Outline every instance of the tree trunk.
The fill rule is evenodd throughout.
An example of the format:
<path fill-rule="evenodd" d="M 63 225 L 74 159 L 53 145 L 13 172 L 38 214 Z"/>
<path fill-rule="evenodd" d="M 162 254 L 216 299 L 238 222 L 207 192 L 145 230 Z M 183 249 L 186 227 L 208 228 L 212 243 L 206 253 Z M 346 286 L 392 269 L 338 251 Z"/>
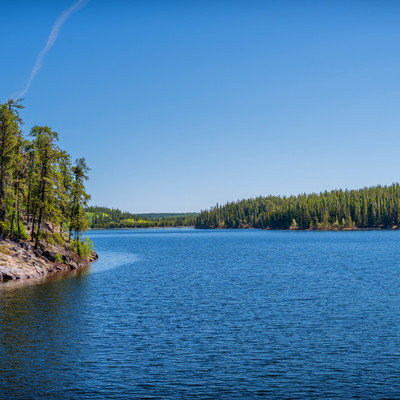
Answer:
<path fill-rule="evenodd" d="M 21 234 L 20 217 L 20 195 L 19 184 L 18 182 L 17 200 L 17 224 L 18 234 L 18 238 L 21 239 Z"/>
<path fill-rule="evenodd" d="M 13 210 L 10 227 L 10 232 L 9 236 L 11 240 L 14 236 L 14 226 L 15 214 L 16 214 L 15 210 L 16 206 L 16 202 L 14 200 L 13 206 Z M 17 192 L 17 182 L 14 187 L 14 196 L 16 196 Z"/>
<path fill-rule="evenodd" d="M 15 216 L 15 207 L 16 205 L 14 201 L 13 207 L 13 211 L 11 221 L 10 227 L 10 231 L 9 236 L 11 240 L 13 237 L 14 220 Z"/>
<path fill-rule="evenodd" d="M 6 223 L 5 222 L 5 217 L 6 213 L 5 206 L 5 192 L 4 188 L 5 174 L 4 155 L 5 149 L 5 134 L 6 136 L 5 128 L 3 128 L 2 137 L 0 148 L 1 149 L 0 160 L 1 165 L 0 174 L 0 222 Z M 0 240 L 1 242 L 4 238 L 4 229 L 2 225 L 0 223 Z"/>
<path fill-rule="evenodd" d="M 41 225 L 43 213 L 43 207 L 41 207 L 39 213 L 38 225 L 37 232 L 35 240 L 35 244 L 34 248 L 37 249 L 39 244 L 39 236 Z"/>
<path fill-rule="evenodd" d="M 39 211 L 38 225 L 37 232 L 35 240 L 35 244 L 34 248 L 37 249 L 39 244 L 39 239 L 42 220 L 43 214 L 45 195 L 45 191 L 46 187 L 45 180 L 47 173 L 47 152 L 46 155 L 43 168 L 42 169 L 41 178 L 42 176 L 41 189 L 41 194 L 40 192 L 41 197 L 41 201 Z"/>
<path fill-rule="evenodd" d="M 31 236 L 31 240 L 33 241 L 35 237 L 35 225 L 36 217 L 35 219 L 36 215 L 36 208 L 35 206 L 32 210 L 32 221 Z"/>

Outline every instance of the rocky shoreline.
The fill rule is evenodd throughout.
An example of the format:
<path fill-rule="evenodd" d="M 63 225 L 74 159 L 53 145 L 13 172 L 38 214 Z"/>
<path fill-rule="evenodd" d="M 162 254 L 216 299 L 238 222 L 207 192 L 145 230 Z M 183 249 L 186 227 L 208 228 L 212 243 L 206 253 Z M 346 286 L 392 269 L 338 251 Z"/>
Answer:
<path fill-rule="evenodd" d="M 98 257 L 97 253 L 93 252 L 86 258 L 81 258 L 69 248 L 66 244 L 62 246 L 57 244 L 53 245 L 46 244 L 35 250 L 32 242 L 20 242 L 8 240 L 4 240 L 0 242 L 0 283 L 12 280 L 18 280 L 41 277 L 53 272 L 75 270 L 82 267 L 88 266 L 90 262 L 95 261 Z"/>

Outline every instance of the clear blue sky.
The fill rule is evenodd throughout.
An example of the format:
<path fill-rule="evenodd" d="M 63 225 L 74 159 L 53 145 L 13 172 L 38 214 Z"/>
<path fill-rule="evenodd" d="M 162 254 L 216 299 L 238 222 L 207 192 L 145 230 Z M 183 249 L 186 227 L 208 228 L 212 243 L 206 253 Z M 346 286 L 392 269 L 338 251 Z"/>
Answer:
<path fill-rule="evenodd" d="M 34 124 L 46 124 L 61 134 L 61 145 L 75 157 L 85 156 L 92 170 L 88 190 L 92 196 L 91 204 L 104 205 L 134 212 L 198 211 L 219 203 L 261 195 L 315 192 L 337 188 L 356 188 L 399 181 L 400 161 L 400 1 L 218 1 L 92 0 L 67 20 L 25 98 L 23 116 L 27 133 Z M 75 1 L 0 1 L 1 63 L 0 102 L 24 88 L 37 56 L 43 47 L 58 15 Z"/>

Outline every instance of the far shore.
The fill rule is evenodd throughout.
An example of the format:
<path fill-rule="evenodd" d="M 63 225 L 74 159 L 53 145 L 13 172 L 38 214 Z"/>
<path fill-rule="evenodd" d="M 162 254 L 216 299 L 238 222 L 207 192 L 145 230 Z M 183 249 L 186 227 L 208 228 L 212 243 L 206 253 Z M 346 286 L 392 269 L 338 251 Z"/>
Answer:
<path fill-rule="evenodd" d="M 123 230 L 156 229 L 185 229 L 208 230 L 256 230 L 279 231 L 316 231 L 314 232 L 321 231 L 387 231 L 400 230 L 400 226 L 367 228 L 355 227 L 333 228 L 311 228 L 305 229 L 293 228 L 283 229 L 261 228 L 250 227 L 230 228 L 225 227 L 213 228 L 197 228 L 193 226 L 172 226 L 168 227 L 131 227 L 109 228 L 89 228 L 88 231 L 115 230 Z"/>
<path fill-rule="evenodd" d="M 153 226 L 155 227 L 129 227 L 109 228 L 90 228 L 86 231 L 105 230 L 127 230 L 146 229 L 172 229 L 170 228 L 179 229 L 188 229 L 186 228 L 197 229 L 193 226 L 181 226 L 173 227 L 175 226 L 165 227 L 159 227 Z"/>

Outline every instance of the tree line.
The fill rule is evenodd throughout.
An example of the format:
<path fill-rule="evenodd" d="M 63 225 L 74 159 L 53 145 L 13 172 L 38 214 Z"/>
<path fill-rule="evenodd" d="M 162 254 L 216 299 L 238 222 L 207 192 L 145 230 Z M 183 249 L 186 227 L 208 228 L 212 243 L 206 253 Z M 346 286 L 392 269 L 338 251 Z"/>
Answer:
<path fill-rule="evenodd" d="M 392 228 L 400 225 L 400 186 L 397 182 L 389 186 L 377 186 L 354 190 L 335 190 L 322 192 L 318 194 L 301 194 L 297 196 L 276 196 L 260 197 L 228 203 L 222 206 L 217 205 L 209 210 L 201 211 L 195 221 L 195 228 L 251 228 L 274 229 L 344 229 L 367 228 Z"/>
<path fill-rule="evenodd" d="M 86 214 L 90 228 L 97 229 L 132 228 L 170 227 L 178 227 L 193 226 L 195 222 L 195 216 L 198 215 L 193 213 L 171 214 L 154 214 L 140 215 L 122 211 L 118 209 L 113 209 L 105 207 L 94 206 L 86 207 Z"/>
<path fill-rule="evenodd" d="M 79 158 L 73 163 L 70 155 L 58 146 L 59 134 L 46 126 L 34 126 L 30 131 L 29 135 L 25 136 L 22 130 L 23 121 L 20 116 L 20 111 L 23 107 L 21 100 L 10 100 L 0 105 L 0 240 L 7 238 L 21 240 L 31 240 L 37 249 L 42 240 L 52 240 L 48 237 L 52 235 L 59 241 L 72 240 L 80 253 L 81 246 L 81 235 L 89 227 L 84 210 L 90 197 L 86 192 L 85 182 L 88 178 L 89 169 L 84 158 Z"/>

